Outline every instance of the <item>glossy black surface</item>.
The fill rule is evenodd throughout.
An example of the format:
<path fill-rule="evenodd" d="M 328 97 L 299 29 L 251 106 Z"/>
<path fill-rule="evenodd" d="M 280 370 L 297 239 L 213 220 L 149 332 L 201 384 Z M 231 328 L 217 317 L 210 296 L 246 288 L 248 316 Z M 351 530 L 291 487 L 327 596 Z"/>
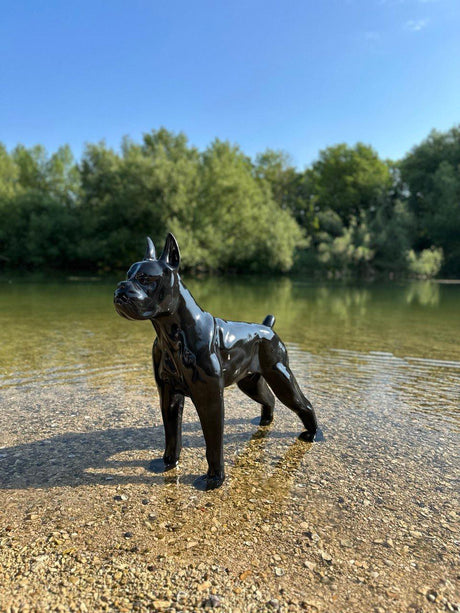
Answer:
<path fill-rule="evenodd" d="M 157 335 L 153 348 L 154 373 L 160 396 L 162 416 L 165 430 L 165 451 L 163 459 L 166 468 L 177 466 L 182 446 L 182 414 L 185 396 L 190 397 L 196 407 L 205 438 L 208 472 L 204 478 L 206 489 L 212 489 L 221 485 L 224 479 L 223 437 L 224 425 L 224 408 L 223 389 L 235 382 L 245 394 L 262 405 L 260 425 L 269 425 L 273 419 L 274 395 L 299 416 L 305 428 L 302 438 L 312 441 L 317 429 L 317 421 L 313 408 L 300 389 L 289 365 L 286 348 L 273 329 L 275 318 L 269 314 L 261 324 L 227 321 L 215 317 L 200 308 L 181 280 L 178 271 L 180 260 L 179 248 L 173 234 L 168 234 L 162 255 L 156 260 L 154 245 L 150 238 L 144 260 L 133 264 L 128 271 L 127 280 L 119 283 L 114 295 L 115 308 L 119 314 L 131 320 L 151 320 Z"/>

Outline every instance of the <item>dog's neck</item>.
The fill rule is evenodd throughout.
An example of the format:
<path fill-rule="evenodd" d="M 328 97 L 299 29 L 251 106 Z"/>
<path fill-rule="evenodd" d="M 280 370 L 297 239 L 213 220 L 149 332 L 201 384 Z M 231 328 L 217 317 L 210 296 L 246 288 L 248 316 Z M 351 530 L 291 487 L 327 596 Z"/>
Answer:
<path fill-rule="evenodd" d="M 209 335 L 209 327 L 213 318 L 211 314 L 203 310 L 197 303 L 189 291 L 182 282 L 179 276 L 178 282 L 179 288 L 179 295 L 176 309 L 173 312 L 155 317 L 151 319 L 152 323 L 160 341 L 165 342 L 170 345 L 172 339 L 178 331 L 182 331 L 185 335 L 188 341 L 194 342 L 205 334 Z"/>

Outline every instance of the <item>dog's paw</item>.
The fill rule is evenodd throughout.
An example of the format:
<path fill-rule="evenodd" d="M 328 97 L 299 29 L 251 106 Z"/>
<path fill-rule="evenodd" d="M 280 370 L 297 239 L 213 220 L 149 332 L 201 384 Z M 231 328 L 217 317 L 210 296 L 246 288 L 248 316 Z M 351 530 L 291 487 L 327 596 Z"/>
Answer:
<path fill-rule="evenodd" d="M 179 463 L 179 459 L 171 456 L 164 456 L 163 459 L 164 464 L 167 469 L 176 467 Z"/>
<path fill-rule="evenodd" d="M 273 407 L 265 405 L 262 408 L 259 426 L 267 426 L 271 424 L 273 420 L 274 414 L 274 412 Z"/>
<path fill-rule="evenodd" d="M 166 458 L 156 458 L 150 462 L 147 469 L 153 472 L 159 474 L 166 472 L 174 468 L 178 465 L 178 460 L 171 461 L 171 460 L 166 461 Z"/>
<path fill-rule="evenodd" d="M 273 421 L 273 417 L 261 417 L 258 425 L 262 427 L 270 425 Z"/>
<path fill-rule="evenodd" d="M 222 474 L 223 475 L 215 475 L 211 476 L 207 475 L 203 475 L 195 480 L 194 485 L 198 490 L 204 491 L 208 491 L 216 489 L 220 487 L 223 483 L 226 477 Z"/>
<path fill-rule="evenodd" d="M 310 432 L 306 430 L 300 434 L 298 438 L 303 441 L 308 442 L 313 442 L 315 438 L 315 432 Z"/>
<path fill-rule="evenodd" d="M 299 435 L 299 440 L 302 440 L 308 442 L 321 442 L 325 440 L 322 430 L 319 427 L 315 432 L 311 432 L 306 430 Z"/>

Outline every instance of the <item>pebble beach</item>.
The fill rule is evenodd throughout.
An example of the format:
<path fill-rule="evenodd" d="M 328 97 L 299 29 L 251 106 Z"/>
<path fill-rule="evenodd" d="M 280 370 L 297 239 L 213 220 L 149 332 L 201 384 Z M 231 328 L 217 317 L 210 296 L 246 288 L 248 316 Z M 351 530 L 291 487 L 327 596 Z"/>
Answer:
<path fill-rule="evenodd" d="M 163 434 L 157 396 L 149 365 L 140 361 L 129 370 L 122 363 L 91 369 L 59 368 L 3 377 L 0 397 L 0 610 L 8 612 L 73 611 L 205 611 L 337 611 L 412 612 L 459 611 L 458 520 L 458 422 L 456 418 L 457 364 L 424 362 L 346 351 L 313 355 L 290 345 L 291 367 L 318 414 L 321 432 L 314 444 L 297 439 L 302 429 L 295 415 L 277 402 L 273 425 L 258 428 L 259 407 L 234 387 L 226 390 L 225 452 L 227 479 L 220 489 L 206 493 L 196 488 L 195 479 L 205 472 L 204 443 L 194 406 L 187 400 L 184 417 L 184 448 L 179 467 L 167 472 L 148 470 L 151 460 L 162 456 Z M 446 410 L 435 422 L 429 416 L 433 393 Z"/>

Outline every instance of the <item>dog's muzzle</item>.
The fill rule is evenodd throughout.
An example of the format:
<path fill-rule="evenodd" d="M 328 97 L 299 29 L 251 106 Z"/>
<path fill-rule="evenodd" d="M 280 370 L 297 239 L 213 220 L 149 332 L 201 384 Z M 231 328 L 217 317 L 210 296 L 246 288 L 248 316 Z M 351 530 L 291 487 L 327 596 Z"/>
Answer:
<path fill-rule="evenodd" d="M 139 315 L 136 303 L 145 297 L 129 282 L 120 282 L 114 294 L 114 303 L 116 311 L 121 315 L 129 319 L 138 319 Z"/>

